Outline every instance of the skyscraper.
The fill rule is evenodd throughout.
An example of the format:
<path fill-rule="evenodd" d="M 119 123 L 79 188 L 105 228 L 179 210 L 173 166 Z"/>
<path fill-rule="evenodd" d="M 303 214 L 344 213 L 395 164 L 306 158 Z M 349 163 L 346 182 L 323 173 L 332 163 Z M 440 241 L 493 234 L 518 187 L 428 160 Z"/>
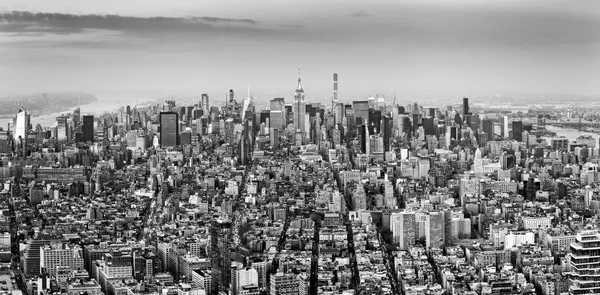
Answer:
<path fill-rule="evenodd" d="M 519 142 L 522 142 L 523 140 L 522 134 L 523 132 L 523 125 L 522 121 L 513 121 L 512 123 L 513 139 Z"/>
<path fill-rule="evenodd" d="M 411 212 L 396 212 L 391 214 L 390 219 L 390 223 L 393 235 L 394 240 L 398 242 L 401 250 L 408 250 L 411 246 L 415 244 L 416 236 L 416 223 L 415 214 Z"/>
<path fill-rule="evenodd" d="M 486 134 L 488 141 L 492 141 L 494 137 L 494 123 L 492 120 L 488 119 L 484 119 L 482 123 L 483 126 L 482 127 L 484 133 Z"/>
<path fill-rule="evenodd" d="M 218 219 L 213 221 L 210 228 L 211 242 L 211 258 L 212 280 L 212 287 L 211 294 L 216 295 L 221 291 L 227 292 L 230 285 L 231 275 L 230 244 L 229 238 L 231 229 L 231 222 L 224 220 Z"/>
<path fill-rule="evenodd" d="M 85 115 L 83 116 L 82 135 L 82 141 L 84 142 L 93 141 L 94 139 L 94 116 L 92 115 Z"/>
<path fill-rule="evenodd" d="M 161 112 L 159 117 L 160 131 L 160 146 L 164 148 L 167 147 L 173 147 L 179 144 L 178 140 L 179 130 L 179 118 L 178 113 L 174 112 Z"/>
<path fill-rule="evenodd" d="M 298 85 L 294 97 L 293 109 L 294 121 L 293 119 L 296 144 L 304 144 L 306 139 L 305 121 L 306 113 L 306 107 L 304 91 L 301 84 L 301 79 L 299 76 L 298 81 Z"/>
<path fill-rule="evenodd" d="M 201 103 L 201 108 L 204 110 L 205 114 L 208 114 L 209 110 L 209 98 L 208 94 L 202 94 Z"/>
<path fill-rule="evenodd" d="M 509 136 L 509 117 L 507 116 L 503 116 L 502 119 L 502 137 L 504 138 L 508 138 Z"/>
<path fill-rule="evenodd" d="M 598 246 L 600 243 L 600 233 L 596 230 L 588 230 L 577 233 L 574 242 L 570 244 L 570 252 L 567 256 L 568 266 L 569 271 L 566 275 L 570 282 L 569 291 L 570 294 L 595 294 L 600 293 L 600 286 L 597 279 L 597 274 L 600 270 L 600 266 L 597 261 L 600 259 L 600 255 L 598 252 Z"/>
<path fill-rule="evenodd" d="M 333 109 L 338 102 L 338 75 L 339 74 L 335 73 L 333 75 L 333 92 L 332 109 Z"/>
<path fill-rule="evenodd" d="M 463 98 L 463 117 L 464 117 L 469 114 L 470 114 L 468 98 Z"/>
<path fill-rule="evenodd" d="M 444 221 L 443 214 L 439 212 L 430 212 L 426 217 L 425 225 L 426 247 L 427 249 L 432 248 L 442 248 L 444 244 Z"/>
<path fill-rule="evenodd" d="M 20 108 L 19 111 L 14 118 L 14 133 L 13 137 L 17 143 L 24 143 L 27 141 L 28 133 L 29 133 L 30 117 L 29 113 L 23 108 Z"/>

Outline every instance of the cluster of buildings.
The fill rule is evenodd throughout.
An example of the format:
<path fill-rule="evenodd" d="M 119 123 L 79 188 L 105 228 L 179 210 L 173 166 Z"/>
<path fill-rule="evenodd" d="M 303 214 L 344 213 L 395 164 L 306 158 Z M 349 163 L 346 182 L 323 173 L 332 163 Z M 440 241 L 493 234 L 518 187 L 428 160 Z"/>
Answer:
<path fill-rule="evenodd" d="M 265 294 L 586 294 L 600 292 L 596 278 L 600 273 L 599 190 L 599 153 L 594 138 L 583 137 L 573 142 L 554 135 L 545 127 L 563 116 L 560 110 L 533 110 L 525 115 L 481 108 L 473 112 L 466 97 L 461 105 L 443 109 L 387 104 L 382 96 L 349 103 L 338 101 L 338 77 L 335 73 L 332 103 L 307 103 L 300 78 L 291 103 L 282 98 L 273 98 L 265 109 L 258 110 L 251 96 L 238 103 L 232 90 L 227 93 L 224 104 L 211 105 L 206 94 L 193 106 L 178 106 L 175 101 L 141 107 L 124 107 L 116 113 L 94 117 L 76 112 L 58 117 L 54 127 L 31 126 L 28 111 L 21 109 L 6 131 L 0 131 L 0 179 L 3 185 L 0 197 L 0 261 L 11 264 L 18 287 L 27 294 L 86 294 L 126 295 L 173 294 L 184 295 L 225 294 L 242 295 Z"/>

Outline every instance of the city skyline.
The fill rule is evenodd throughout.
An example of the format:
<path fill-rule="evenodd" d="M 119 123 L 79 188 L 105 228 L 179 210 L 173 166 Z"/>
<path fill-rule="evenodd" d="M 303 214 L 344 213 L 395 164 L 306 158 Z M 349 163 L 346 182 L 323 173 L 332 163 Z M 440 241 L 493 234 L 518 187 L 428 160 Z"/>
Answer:
<path fill-rule="evenodd" d="M 117 1 L 85 2 L 63 0 L 50 3 L 42 1 L 6 1 L 0 8 L 0 58 L 4 66 L 0 78 L 6 83 L 0 95 L 22 94 L 51 91 L 84 91 L 92 93 L 132 93 L 143 91 L 160 94 L 213 93 L 226 89 L 245 89 L 250 83 L 253 94 L 264 98 L 281 93 L 293 94 L 297 66 L 301 67 L 308 100 L 313 101 L 330 98 L 333 94 L 331 73 L 339 72 L 339 99 L 395 92 L 408 96 L 451 94 L 469 96 L 474 93 L 566 93 L 596 95 L 600 93 L 600 86 L 593 82 L 600 74 L 598 52 L 600 37 L 594 30 L 600 23 L 596 15 L 600 5 L 593 1 L 578 1 L 576 6 L 564 1 L 491 1 L 483 3 L 472 1 L 377 1 L 368 5 L 355 1 L 309 1 L 284 3 L 265 0 L 251 2 L 177 1 L 168 4 L 157 1 L 121 3 Z"/>

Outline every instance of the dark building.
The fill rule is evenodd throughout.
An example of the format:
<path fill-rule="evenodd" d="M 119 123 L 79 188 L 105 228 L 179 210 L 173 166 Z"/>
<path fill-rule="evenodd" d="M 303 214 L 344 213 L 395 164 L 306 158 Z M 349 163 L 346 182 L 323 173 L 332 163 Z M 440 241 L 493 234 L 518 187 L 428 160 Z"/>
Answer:
<path fill-rule="evenodd" d="M 358 129 L 361 151 L 363 153 L 367 152 L 366 151 L 366 140 L 367 126 L 365 125 L 360 125 Z"/>
<path fill-rule="evenodd" d="M 412 128 L 411 121 L 409 117 L 404 117 L 403 120 L 402 128 L 403 128 L 402 132 L 406 134 L 409 138 L 411 136 L 412 132 Z"/>
<path fill-rule="evenodd" d="M 463 98 L 463 116 L 465 116 L 469 114 L 470 114 L 468 98 Z"/>
<path fill-rule="evenodd" d="M 92 142 L 94 139 L 94 116 L 90 115 L 84 115 L 83 118 L 82 135 L 81 140 L 84 142 Z"/>
<path fill-rule="evenodd" d="M 423 118 L 422 121 L 423 126 L 425 135 L 436 135 L 436 126 L 434 118 L 428 117 L 430 118 Z"/>
<path fill-rule="evenodd" d="M 368 122 L 369 112 L 369 101 L 353 101 L 352 106 L 353 111 L 354 109 L 354 117 L 356 121 L 357 126 L 360 125 L 365 124 Z"/>
<path fill-rule="evenodd" d="M 480 124 L 480 120 L 479 115 L 470 114 L 466 116 L 466 120 L 467 126 L 469 126 L 471 129 L 476 131 L 479 130 Z"/>
<path fill-rule="evenodd" d="M 264 123 L 266 124 L 267 119 L 270 119 L 270 111 L 268 110 L 262 110 L 260 114 L 259 121 L 259 123 Z M 268 125 L 267 127 L 269 127 Z"/>
<path fill-rule="evenodd" d="M 381 121 L 382 129 L 380 133 L 383 138 L 384 152 L 385 152 L 389 151 L 390 145 L 390 140 L 392 136 L 392 126 L 393 122 L 391 117 L 387 116 L 383 116 Z"/>
<path fill-rule="evenodd" d="M 211 294 L 216 295 L 222 291 L 227 292 L 230 284 L 231 276 L 230 246 L 229 237 L 231 229 L 231 224 L 229 221 L 219 220 L 214 220 L 211 225 L 210 231 L 211 237 L 211 251 L 212 287 Z"/>
<path fill-rule="evenodd" d="M 522 137 L 523 129 L 523 125 L 522 121 L 513 121 L 512 123 L 513 139 L 519 142 L 522 142 L 523 138 Z"/>
<path fill-rule="evenodd" d="M 381 122 L 382 116 L 381 112 L 382 111 L 370 109 L 372 110 L 369 110 L 368 121 L 368 125 L 370 126 L 374 126 L 376 129 L 376 133 L 379 133 L 381 129 Z"/>
<path fill-rule="evenodd" d="M 160 146 L 164 148 L 165 147 L 173 147 L 179 145 L 178 134 L 179 136 L 179 117 L 178 113 L 172 112 L 161 112 L 159 120 L 160 128 Z"/>
<path fill-rule="evenodd" d="M 492 141 L 494 137 L 494 123 L 492 120 L 488 119 L 484 119 L 482 123 L 483 126 L 482 127 L 483 132 L 487 135 L 487 139 L 488 141 Z"/>

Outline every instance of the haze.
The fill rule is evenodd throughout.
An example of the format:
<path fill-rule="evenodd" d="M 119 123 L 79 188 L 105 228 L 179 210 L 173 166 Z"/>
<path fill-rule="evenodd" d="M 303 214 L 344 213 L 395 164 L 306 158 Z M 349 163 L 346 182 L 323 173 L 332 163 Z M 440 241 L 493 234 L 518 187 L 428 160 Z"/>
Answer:
<path fill-rule="evenodd" d="M 85 91 L 91 93 L 117 93 L 174 94 L 207 92 L 214 96 L 231 87 L 244 94 L 249 83 L 254 95 L 265 98 L 291 94 L 296 87 L 297 67 L 301 68 L 304 88 L 309 101 L 330 98 L 332 73 L 340 74 L 340 98 L 353 99 L 376 93 L 391 95 L 396 92 L 403 96 L 436 95 L 466 96 L 476 93 L 501 93 L 506 92 L 600 94 L 600 1 L 511 0 L 505 1 L 356 1 L 326 0 L 291 1 L 273 0 L 234 1 L 213 0 L 129 1 L 80 1 L 74 0 L 34 1 L 11 0 L 0 3 L 0 94 L 5 95 L 48 91 Z"/>

